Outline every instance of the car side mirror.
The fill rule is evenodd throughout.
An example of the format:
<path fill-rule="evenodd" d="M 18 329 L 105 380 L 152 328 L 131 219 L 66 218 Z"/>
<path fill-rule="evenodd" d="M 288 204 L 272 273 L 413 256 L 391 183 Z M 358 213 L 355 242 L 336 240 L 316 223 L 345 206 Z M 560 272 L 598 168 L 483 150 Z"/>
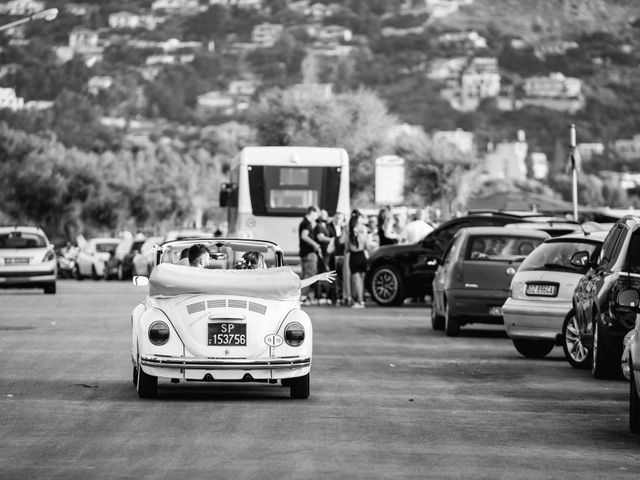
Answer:
<path fill-rule="evenodd" d="M 142 276 L 134 276 L 132 280 L 133 285 L 140 287 L 148 286 L 149 282 L 149 281 L 148 277 Z"/>
<path fill-rule="evenodd" d="M 579 251 L 572 255 L 570 262 L 571 266 L 580 267 L 590 266 L 589 257 L 589 253 L 586 251 Z"/>
<path fill-rule="evenodd" d="M 640 312 L 640 292 L 636 289 L 624 289 L 619 292 L 617 296 L 616 302 L 618 306 L 623 307 L 628 307 L 631 311 Z"/>

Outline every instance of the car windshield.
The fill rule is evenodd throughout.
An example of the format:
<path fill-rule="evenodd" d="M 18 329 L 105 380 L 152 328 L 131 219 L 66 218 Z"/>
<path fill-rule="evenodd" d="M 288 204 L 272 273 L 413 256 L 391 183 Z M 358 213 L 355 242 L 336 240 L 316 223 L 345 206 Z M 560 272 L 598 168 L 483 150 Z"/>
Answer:
<path fill-rule="evenodd" d="M 527 257 L 520 266 L 519 271 L 550 270 L 573 272 L 584 274 L 588 269 L 588 265 L 578 266 L 571 264 L 571 259 L 576 252 L 587 252 L 591 261 L 594 261 L 599 252 L 599 245 L 590 243 L 575 241 L 568 241 L 566 242 L 550 242 L 542 244 Z"/>
<path fill-rule="evenodd" d="M 490 234 L 488 235 L 474 235 L 469 240 L 466 255 L 466 259 L 474 260 L 495 261 L 509 261 L 523 259 L 539 245 L 543 242 L 543 238 L 524 236 L 498 235 Z"/>
<path fill-rule="evenodd" d="M 212 269 L 237 269 L 270 268 L 278 266 L 278 260 L 274 246 L 266 243 L 222 240 L 205 240 L 192 239 L 188 240 L 171 242 L 164 245 L 160 263 L 167 263 L 181 265 L 189 265 L 189 249 L 194 245 L 203 245 L 209 257 L 205 268 Z"/>
<path fill-rule="evenodd" d="M 113 251 L 118 245 L 119 242 L 109 242 L 107 243 L 96 243 L 96 252 L 104 253 Z"/>
<path fill-rule="evenodd" d="M 46 239 L 42 236 L 35 233 L 30 233 L 18 231 L 12 231 L 12 232 L 0 234 L 0 248 L 9 249 L 43 248 L 47 245 Z"/>

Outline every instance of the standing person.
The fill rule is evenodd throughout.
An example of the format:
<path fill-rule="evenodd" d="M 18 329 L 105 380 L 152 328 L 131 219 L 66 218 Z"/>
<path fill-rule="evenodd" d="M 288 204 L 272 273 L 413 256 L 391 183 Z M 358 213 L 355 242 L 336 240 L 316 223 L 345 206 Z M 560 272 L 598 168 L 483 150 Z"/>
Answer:
<path fill-rule="evenodd" d="M 329 261 L 328 247 L 331 240 L 327 224 L 328 222 L 328 214 L 326 210 L 320 210 L 313 233 L 315 239 L 320 245 L 321 249 L 321 253 L 318 260 L 318 272 L 322 273 L 330 270 Z M 316 298 L 320 301 L 326 301 L 329 293 L 329 284 L 325 282 L 319 281 L 315 286 Z"/>
<path fill-rule="evenodd" d="M 395 220 L 388 207 L 384 207 L 379 210 L 378 219 L 378 229 L 379 245 L 381 246 L 397 244 L 399 241 L 399 237 L 394 228 Z"/>
<path fill-rule="evenodd" d="M 329 268 L 337 272 L 336 282 L 334 287 L 336 295 L 335 299 L 336 303 L 341 300 L 346 301 L 345 292 L 345 283 L 350 283 L 344 281 L 345 277 L 348 281 L 351 273 L 344 274 L 344 263 L 345 243 L 343 233 L 345 230 L 345 218 L 343 212 L 336 212 L 327 226 L 328 233 L 333 246 L 329 254 Z"/>
<path fill-rule="evenodd" d="M 301 260 L 302 280 L 316 275 L 319 255 L 321 255 L 321 246 L 313 236 L 314 226 L 319 214 L 319 208 L 314 205 L 307 207 L 306 213 L 299 225 L 298 233 L 299 239 L 299 253 Z M 311 303 L 315 296 L 313 290 L 306 286 L 301 289 L 301 301 L 304 303 Z"/>
<path fill-rule="evenodd" d="M 405 225 L 401 238 L 404 242 L 412 244 L 420 241 L 426 237 L 433 229 L 425 220 L 426 216 L 424 210 L 421 209 L 416 211 L 413 217 L 413 220 Z"/>
<path fill-rule="evenodd" d="M 354 301 L 353 308 L 364 308 L 364 278 L 367 267 L 367 245 L 368 231 L 365 224 L 366 220 L 359 210 L 354 209 L 351 214 L 348 231 L 348 236 L 349 264 L 351 275 L 352 292 L 354 297 Z"/>

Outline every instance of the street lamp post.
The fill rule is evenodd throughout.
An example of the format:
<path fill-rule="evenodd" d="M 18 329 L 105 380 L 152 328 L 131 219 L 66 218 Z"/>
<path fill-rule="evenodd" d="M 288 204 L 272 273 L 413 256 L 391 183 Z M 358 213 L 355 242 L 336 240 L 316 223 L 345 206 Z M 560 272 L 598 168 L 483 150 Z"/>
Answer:
<path fill-rule="evenodd" d="M 35 13 L 27 17 L 22 18 L 13 22 L 0 26 L 0 31 L 7 30 L 22 24 L 27 23 L 34 20 L 39 20 L 52 21 L 57 17 L 58 13 L 58 8 L 51 8 L 49 9 L 43 10 Z"/>

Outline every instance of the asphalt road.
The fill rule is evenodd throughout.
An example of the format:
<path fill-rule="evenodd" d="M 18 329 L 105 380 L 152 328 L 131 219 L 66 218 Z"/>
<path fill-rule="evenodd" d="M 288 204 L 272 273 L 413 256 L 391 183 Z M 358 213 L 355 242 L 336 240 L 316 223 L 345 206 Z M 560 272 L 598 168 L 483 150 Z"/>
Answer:
<path fill-rule="evenodd" d="M 536 478 L 637 478 L 640 473 L 640 438 L 627 433 L 628 383 L 621 381 L 597 381 L 587 372 L 571 369 L 558 348 L 545 360 L 528 360 L 519 356 L 506 336 L 494 327 L 464 329 L 461 338 L 450 339 L 428 327 L 428 309 L 422 306 L 357 310 L 319 305 L 308 308 L 314 322 L 314 359 L 309 400 L 290 400 L 287 388 L 261 384 L 160 384 L 160 398 L 149 401 L 139 400 L 131 381 L 129 313 L 146 291 L 123 282 L 59 281 L 57 296 L 46 296 L 36 291 L 0 290 L 0 479 L 108 479 L 131 478 L 247 479 Z"/>

